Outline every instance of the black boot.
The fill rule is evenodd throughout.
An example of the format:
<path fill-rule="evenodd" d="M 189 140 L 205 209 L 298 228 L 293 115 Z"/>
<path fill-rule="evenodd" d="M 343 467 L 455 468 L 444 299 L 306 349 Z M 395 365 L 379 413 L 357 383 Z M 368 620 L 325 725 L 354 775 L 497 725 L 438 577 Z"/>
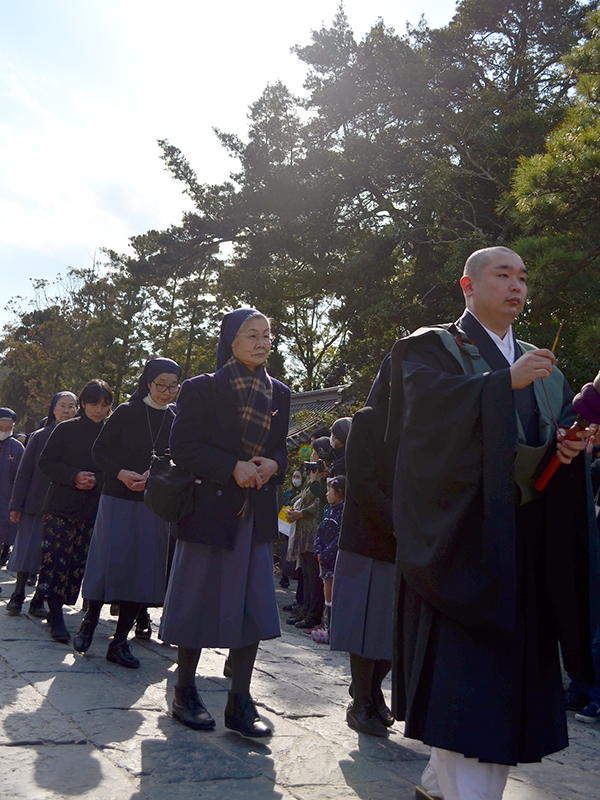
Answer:
<path fill-rule="evenodd" d="M 47 621 L 50 627 L 50 636 L 56 641 L 62 643 L 68 643 L 71 638 L 69 633 L 66 628 L 63 615 L 62 604 L 57 601 L 49 600 L 49 612 L 47 617 Z"/>
<path fill-rule="evenodd" d="M 112 642 L 109 644 L 106 656 L 106 660 L 124 667 L 132 669 L 136 669 L 140 667 L 140 662 L 133 654 L 126 640 L 116 643 Z"/>
<path fill-rule="evenodd" d="M 39 618 L 46 619 L 48 615 L 48 613 L 45 607 L 43 598 L 39 597 L 36 590 L 31 600 L 29 605 L 28 612 L 31 616 L 34 616 Z"/>
<path fill-rule="evenodd" d="M 84 617 L 79 628 L 73 639 L 73 647 L 76 652 L 83 655 L 88 650 L 91 645 L 97 624 L 97 620 L 92 620 Z"/>
<path fill-rule="evenodd" d="M 14 592 L 8 602 L 6 606 L 6 611 L 10 616 L 15 616 L 21 613 L 22 608 L 25 597 L 25 594 L 18 594 Z"/>
<path fill-rule="evenodd" d="M 207 710 L 195 686 L 187 686 L 183 687 L 175 687 L 172 708 L 172 715 L 184 725 L 196 730 L 211 730 L 215 728 L 216 724 L 214 719 Z"/>
<path fill-rule="evenodd" d="M 151 639 L 152 631 L 151 621 L 146 606 L 141 606 L 136 618 L 135 627 L 135 638 L 146 640 Z"/>
<path fill-rule="evenodd" d="M 224 719 L 225 727 L 238 732 L 245 736 L 255 738 L 262 738 L 271 736 L 272 730 L 262 722 L 257 711 L 249 692 L 239 693 L 228 692 L 228 699 L 225 711 Z"/>

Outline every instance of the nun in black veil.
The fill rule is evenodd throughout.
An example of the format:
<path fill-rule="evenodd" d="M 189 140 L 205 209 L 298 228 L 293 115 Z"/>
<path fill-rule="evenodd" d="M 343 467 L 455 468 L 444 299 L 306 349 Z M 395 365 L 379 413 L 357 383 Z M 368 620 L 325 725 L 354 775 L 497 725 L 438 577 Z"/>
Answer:
<path fill-rule="evenodd" d="M 271 344 L 270 321 L 257 310 L 245 308 L 228 313 L 222 321 L 215 374 L 196 376 L 183 384 L 170 441 L 172 460 L 197 476 L 193 512 L 177 525 L 177 540 L 160 633 L 163 641 L 178 645 L 178 674 L 172 711 L 175 718 L 191 728 L 209 730 L 216 725 L 195 688 L 195 673 L 203 647 L 229 648 L 232 682 L 225 711 L 225 726 L 251 738 L 269 736 L 272 731 L 260 720 L 249 691 L 251 678 L 259 641 L 281 635 L 273 581 L 272 541 L 278 537 L 277 484 L 283 481 L 287 463 L 286 439 L 289 419 L 290 391 L 286 386 L 269 376 L 265 368 Z"/>
<path fill-rule="evenodd" d="M 30 434 L 16 476 L 9 505 L 11 521 L 18 524 L 16 539 L 8 565 L 9 570 L 17 573 L 15 588 L 6 608 L 7 614 L 14 616 L 20 614 L 25 598 L 25 585 L 30 574 L 37 575 L 39 570 L 42 556 L 43 512 L 44 500 L 51 481 L 39 469 L 38 463 L 41 452 L 57 424 L 73 418 L 77 412 L 77 396 L 69 391 L 59 391 L 52 397 L 45 425 Z M 30 602 L 29 613 L 39 617 L 47 617 L 43 600 L 36 591 Z"/>
<path fill-rule="evenodd" d="M 120 404 L 107 422 L 93 447 L 93 458 L 104 474 L 104 484 L 92 537 L 81 594 L 88 602 L 88 609 L 74 640 L 74 648 L 80 655 L 89 650 L 103 603 L 119 603 L 120 609 L 115 633 L 106 655 L 107 660 L 128 668 L 138 668 L 140 663 L 130 650 L 127 638 L 141 606 L 162 606 L 165 596 L 169 525 L 148 509 L 143 501 L 145 483 L 153 454 L 165 455 L 174 414 L 172 403 L 178 393 L 181 370 L 177 363 L 167 358 L 157 358 L 148 362 L 139 380 L 137 389 L 128 402 Z"/>

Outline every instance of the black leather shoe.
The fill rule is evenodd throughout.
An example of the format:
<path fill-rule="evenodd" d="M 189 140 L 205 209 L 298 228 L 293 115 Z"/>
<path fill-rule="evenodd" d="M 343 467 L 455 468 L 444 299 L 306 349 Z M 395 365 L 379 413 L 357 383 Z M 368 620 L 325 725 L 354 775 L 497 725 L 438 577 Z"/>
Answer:
<path fill-rule="evenodd" d="M 140 665 L 140 661 L 135 657 L 131 651 L 127 641 L 123 641 L 116 644 L 112 642 L 109 644 L 106 656 L 106 660 L 124 667 L 132 669 L 137 669 Z"/>
<path fill-rule="evenodd" d="M 31 601 L 27 612 L 29 615 L 44 619 L 47 619 L 48 613 L 44 605 L 44 600 L 35 599 L 35 594 Z"/>
<path fill-rule="evenodd" d="M 241 693 L 237 693 L 229 692 L 224 718 L 224 723 L 226 728 L 236 731 L 244 736 L 254 738 L 264 738 L 272 735 L 272 730 L 262 722 L 257 711 L 249 692 Z"/>
<path fill-rule="evenodd" d="M 91 645 L 96 626 L 97 624 L 85 619 L 81 623 L 79 629 L 73 639 L 73 646 L 75 651 L 80 654 L 85 654 Z"/>
<path fill-rule="evenodd" d="M 195 686 L 190 686 L 181 688 L 175 687 L 172 708 L 172 713 L 173 717 L 188 727 L 198 730 L 211 730 L 215 728 L 216 724 L 214 719 L 207 710 Z"/>
<path fill-rule="evenodd" d="M 348 708 L 346 714 L 346 720 L 348 725 L 355 730 L 370 735 L 381 737 L 386 737 L 388 734 L 388 730 L 381 720 L 373 705 L 356 708 L 353 702 Z"/>
<path fill-rule="evenodd" d="M 58 642 L 67 644 L 70 641 L 71 637 L 63 621 L 58 621 L 50 624 L 50 634 L 53 639 Z"/>
<path fill-rule="evenodd" d="M 382 692 L 379 692 L 379 696 L 373 697 L 373 705 L 382 723 L 389 728 L 395 723 L 395 719 L 386 703 Z"/>
<path fill-rule="evenodd" d="M 18 594 L 13 593 L 6 606 L 6 611 L 10 616 L 15 616 L 21 613 L 24 600 L 24 594 L 16 595 Z"/>
<path fill-rule="evenodd" d="M 300 614 L 296 614 L 291 616 L 286 620 L 286 624 L 293 625 L 302 620 L 303 616 Z"/>
<path fill-rule="evenodd" d="M 152 627 L 150 618 L 146 609 L 145 613 L 139 613 L 136 619 L 135 630 L 135 637 L 139 639 L 146 640 L 150 639 L 152 634 Z"/>

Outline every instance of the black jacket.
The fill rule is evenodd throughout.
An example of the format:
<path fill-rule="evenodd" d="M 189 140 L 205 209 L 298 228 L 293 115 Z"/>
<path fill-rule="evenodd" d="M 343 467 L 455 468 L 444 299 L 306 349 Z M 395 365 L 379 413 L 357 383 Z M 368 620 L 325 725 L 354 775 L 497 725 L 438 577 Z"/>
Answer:
<path fill-rule="evenodd" d="M 141 400 L 133 400 L 120 405 L 106 422 L 93 447 L 93 459 L 104 474 L 104 482 L 102 493 L 111 496 L 141 502 L 144 498 L 144 492 L 132 492 L 117 476 L 121 469 L 131 470 L 143 474 L 150 466 L 152 455 L 152 443 L 157 454 L 163 456 L 168 445 L 170 430 L 175 415 L 169 405 L 163 410 L 154 409 Z"/>
<path fill-rule="evenodd" d="M 92 457 L 92 447 L 105 422 L 95 423 L 83 414 L 60 424 L 53 430 L 41 454 L 39 461 L 39 470 L 51 480 L 42 511 L 53 515 L 90 523 L 94 522 L 99 501 L 102 483 L 102 473 L 98 470 Z M 96 486 L 91 490 L 79 490 L 74 485 L 76 474 L 81 471 L 93 472 L 96 477 Z"/>
<path fill-rule="evenodd" d="M 184 382 L 177 403 L 177 413 L 171 432 L 170 446 L 173 461 L 194 474 L 204 482 L 195 486 L 194 512 L 178 524 L 177 537 L 233 550 L 244 493 L 237 485 L 231 474 L 239 460 L 246 460 L 242 447 L 241 429 L 235 396 L 226 373 L 221 369 L 213 375 L 202 374 Z M 278 538 L 277 511 L 277 485 L 283 481 L 287 464 L 286 440 L 289 422 L 290 394 L 288 387 L 272 378 L 273 385 L 272 415 L 270 431 L 265 446 L 265 456 L 278 462 L 279 472 L 261 490 L 249 489 L 249 500 L 254 516 L 255 533 L 258 541 L 265 542 Z"/>
<path fill-rule="evenodd" d="M 375 408 L 365 407 L 355 414 L 346 447 L 346 493 L 339 544 L 340 549 L 383 561 L 394 563 L 396 552 L 396 539 L 393 532 L 392 509 L 392 493 L 396 452 L 395 443 L 384 442 L 387 416 Z"/>
<path fill-rule="evenodd" d="M 41 515 L 47 491 L 51 480 L 39 470 L 38 462 L 41 453 L 47 441 L 56 426 L 54 422 L 51 426 L 38 429 L 30 434 L 19 466 L 13 487 L 9 509 L 32 515 Z"/>

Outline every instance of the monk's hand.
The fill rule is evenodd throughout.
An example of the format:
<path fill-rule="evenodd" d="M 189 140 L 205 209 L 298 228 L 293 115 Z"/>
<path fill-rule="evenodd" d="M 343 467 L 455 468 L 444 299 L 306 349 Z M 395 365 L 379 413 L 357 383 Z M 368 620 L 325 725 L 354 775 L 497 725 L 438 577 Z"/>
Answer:
<path fill-rule="evenodd" d="M 569 436 L 575 434 L 576 438 L 572 439 L 567 439 L 567 429 L 559 428 L 556 434 L 557 441 L 556 450 L 556 454 L 558 458 L 562 463 L 567 464 L 571 463 L 572 459 L 585 449 L 589 437 L 592 432 L 588 429 L 585 430 L 569 431 Z"/>
<path fill-rule="evenodd" d="M 242 488 L 261 488 L 264 482 L 259 473 L 258 468 L 255 463 L 248 461 L 243 461 L 239 460 L 234 469 L 232 475 L 237 484 Z"/>
<path fill-rule="evenodd" d="M 13 524 L 15 523 L 19 523 L 21 519 L 21 511 L 15 510 L 11 510 L 10 513 L 10 520 Z"/>
<path fill-rule="evenodd" d="M 556 360 L 554 355 L 550 350 L 544 349 L 538 350 L 529 350 L 519 357 L 510 368 L 511 380 L 511 386 L 513 390 L 525 388 L 538 378 L 545 378 L 549 377 Z"/>

